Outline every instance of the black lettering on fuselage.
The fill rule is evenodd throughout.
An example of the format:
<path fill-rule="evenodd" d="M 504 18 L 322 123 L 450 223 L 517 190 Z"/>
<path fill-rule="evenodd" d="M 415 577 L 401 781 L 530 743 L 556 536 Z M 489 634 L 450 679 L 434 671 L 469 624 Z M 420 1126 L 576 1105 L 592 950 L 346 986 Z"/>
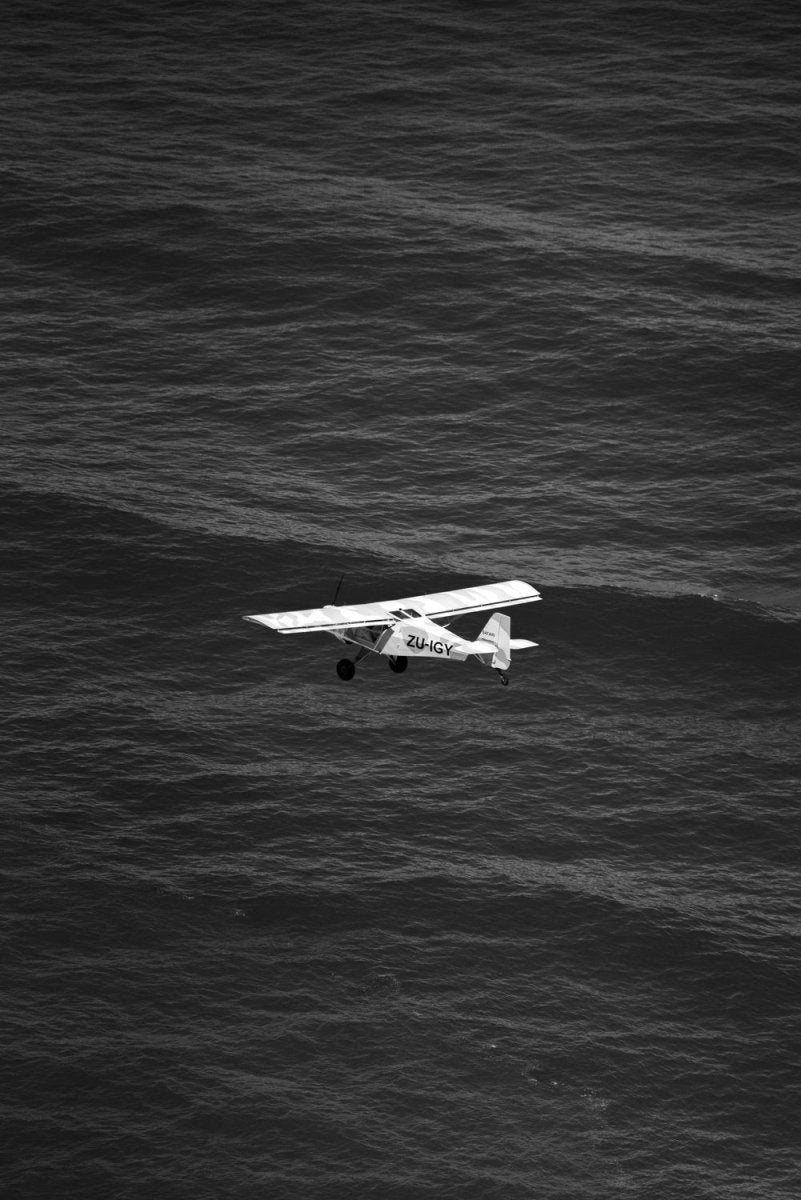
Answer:
<path fill-rule="evenodd" d="M 452 645 L 440 640 L 435 641 L 429 638 L 428 640 L 423 636 L 410 633 L 407 636 L 406 645 L 412 649 L 423 650 L 427 649 L 434 654 L 440 655 L 444 654 L 449 657 L 453 648 Z"/>

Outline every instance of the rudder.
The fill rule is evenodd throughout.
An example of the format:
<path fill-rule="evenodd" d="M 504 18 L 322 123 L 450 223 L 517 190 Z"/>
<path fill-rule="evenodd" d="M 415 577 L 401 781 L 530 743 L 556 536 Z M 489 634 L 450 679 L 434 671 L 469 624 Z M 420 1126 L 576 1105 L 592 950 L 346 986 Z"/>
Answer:
<path fill-rule="evenodd" d="M 509 615 L 501 613 L 494 613 L 484 627 L 477 640 L 489 643 L 495 647 L 490 663 L 491 667 L 502 671 L 508 669 L 511 664 L 510 646 L 511 622 Z"/>

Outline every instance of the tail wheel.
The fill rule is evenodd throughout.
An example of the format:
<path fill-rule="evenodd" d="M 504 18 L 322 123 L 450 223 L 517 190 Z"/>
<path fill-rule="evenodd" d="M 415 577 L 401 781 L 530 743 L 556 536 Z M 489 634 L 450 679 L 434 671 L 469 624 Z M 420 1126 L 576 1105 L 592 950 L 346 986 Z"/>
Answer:
<path fill-rule="evenodd" d="M 498 673 L 501 684 L 508 687 L 509 681 L 508 676 L 504 673 L 499 671 Z"/>
<path fill-rule="evenodd" d="M 339 660 L 336 666 L 337 673 L 340 679 L 344 680 L 348 680 L 352 679 L 355 673 L 355 665 L 351 660 L 344 658 Z"/>
<path fill-rule="evenodd" d="M 397 656 L 389 659 L 389 665 L 391 670 L 396 673 L 402 673 L 407 669 L 408 661 L 407 657 L 403 656 Z"/>

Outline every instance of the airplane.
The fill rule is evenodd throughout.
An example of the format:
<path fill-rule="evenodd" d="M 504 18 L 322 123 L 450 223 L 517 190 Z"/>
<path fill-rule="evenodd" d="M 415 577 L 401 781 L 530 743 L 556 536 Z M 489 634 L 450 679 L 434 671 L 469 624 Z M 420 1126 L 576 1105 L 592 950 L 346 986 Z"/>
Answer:
<path fill-rule="evenodd" d="M 351 680 L 357 664 L 370 652 L 387 657 L 392 671 L 398 674 L 406 670 L 409 658 L 431 658 L 461 662 L 472 656 L 498 673 L 501 683 L 507 685 L 512 651 L 537 646 L 534 642 L 524 639 L 512 639 L 510 617 L 495 611 L 475 640 L 464 639 L 438 620 L 541 600 L 540 592 L 521 580 L 473 586 L 452 591 L 388 601 L 340 606 L 335 604 L 342 582 L 340 578 L 332 604 L 315 609 L 251 615 L 244 618 L 285 634 L 324 632 L 331 634 L 341 642 L 358 647 L 355 659 L 341 658 L 335 667 L 340 680 Z"/>

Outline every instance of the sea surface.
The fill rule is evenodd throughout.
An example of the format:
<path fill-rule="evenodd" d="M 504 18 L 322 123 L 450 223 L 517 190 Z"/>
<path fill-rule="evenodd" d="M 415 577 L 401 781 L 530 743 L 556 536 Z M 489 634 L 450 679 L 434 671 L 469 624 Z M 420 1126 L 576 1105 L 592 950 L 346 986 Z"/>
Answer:
<path fill-rule="evenodd" d="M 4 7 L 0 112 L 0 549 L 2 553 L 0 1192 L 11 1200 L 792 1200 L 801 1196 L 801 461 L 800 13 L 784 0 L 519 2 L 256 0 L 83 4 L 11 0 Z M 480 665 L 417 661 L 398 677 L 372 657 L 347 684 L 334 671 L 344 649 L 327 635 L 279 637 L 242 616 L 329 604 L 342 576 L 340 602 L 375 601 L 519 577 L 542 591 L 542 603 L 511 609 L 513 635 L 539 644 L 515 655 L 509 688 Z M 453 626 L 473 638 L 486 618 L 478 613 Z"/>

